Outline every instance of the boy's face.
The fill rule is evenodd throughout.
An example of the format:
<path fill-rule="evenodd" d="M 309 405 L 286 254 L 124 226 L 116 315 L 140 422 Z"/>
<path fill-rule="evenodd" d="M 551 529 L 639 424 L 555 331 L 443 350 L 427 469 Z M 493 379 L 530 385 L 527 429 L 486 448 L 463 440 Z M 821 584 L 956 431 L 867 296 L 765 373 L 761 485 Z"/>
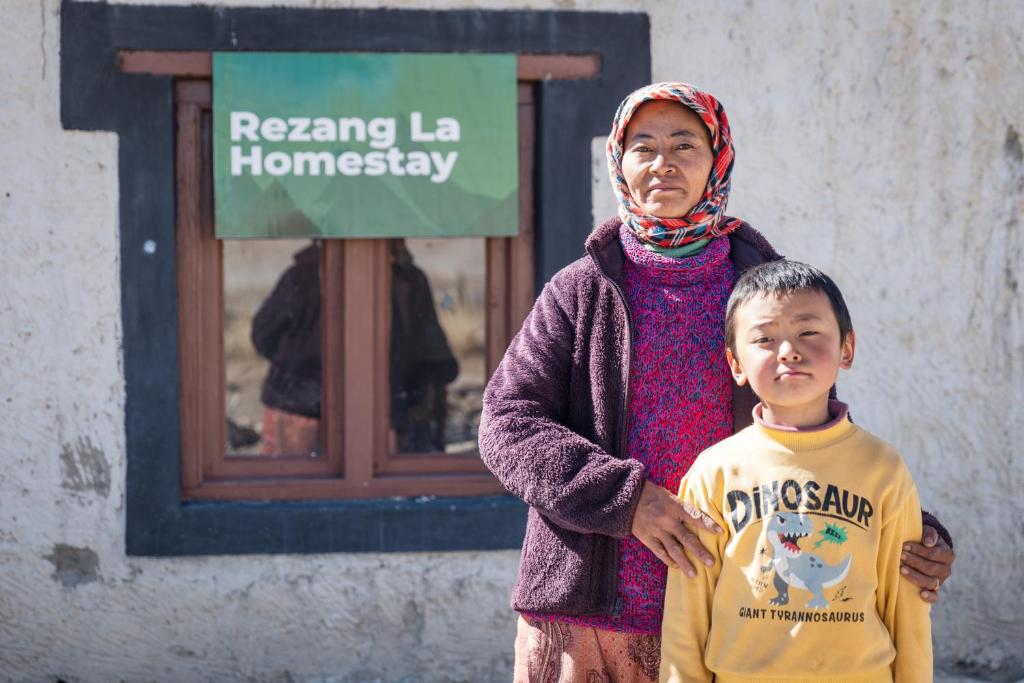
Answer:
<path fill-rule="evenodd" d="M 826 294 L 815 291 L 796 291 L 780 296 L 757 296 L 739 307 L 735 313 L 735 353 L 729 351 L 728 358 L 734 378 L 741 385 L 748 381 L 764 405 L 765 419 L 776 424 L 801 427 L 822 424 L 828 420 L 828 393 L 835 381 L 840 368 L 847 369 L 851 366 L 854 354 L 855 339 L 852 331 L 844 341 L 840 339 L 839 325 Z"/>

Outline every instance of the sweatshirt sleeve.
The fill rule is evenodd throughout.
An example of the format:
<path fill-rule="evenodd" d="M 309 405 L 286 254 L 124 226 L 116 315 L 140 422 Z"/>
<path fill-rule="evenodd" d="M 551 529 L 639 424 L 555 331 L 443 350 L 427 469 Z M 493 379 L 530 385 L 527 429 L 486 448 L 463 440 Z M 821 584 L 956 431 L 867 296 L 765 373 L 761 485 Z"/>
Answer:
<path fill-rule="evenodd" d="M 700 543 L 710 551 L 714 559 L 714 566 L 708 567 L 687 553 L 697 570 L 697 576 L 691 580 L 679 569 L 669 568 L 668 574 L 662 630 L 662 655 L 659 679 L 661 683 L 711 682 L 714 674 L 705 667 L 706 646 L 710 632 L 713 599 L 722 565 L 721 561 L 728 538 L 728 530 L 721 535 L 699 530 Z M 691 469 L 691 476 L 685 477 L 680 486 L 680 498 L 707 513 L 724 531 L 729 528 L 720 512 L 711 501 L 714 492 Z"/>
<path fill-rule="evenodd" d="M 575 336 L 573 296 L 548 283 L 489 382 L 485 392 L 479 432 L 480 457 L 506 489 L 558 525 L 573 531 L 623 537 L 628 535 L 644 478 L 642 464 L 634 459 L 618 459 L 565 425 L 569 407 L 570 374 Z"/>
<path fill-rule="evenodd" d="M 930 605 L 919 598 L 918 592 L 911 583 L 900 575 L 900 559 L 903 543 L 920 539 L 922 531 L 920 503 L 916 489 L 910 483 L 910 490 L 901 508 L 887 520 L 882 529 L 877 563 L 878 577 L 877 609 L 892 639 L 896 653 L 892 668 L 895 683 L 931 682 L 933 675 Z"/>

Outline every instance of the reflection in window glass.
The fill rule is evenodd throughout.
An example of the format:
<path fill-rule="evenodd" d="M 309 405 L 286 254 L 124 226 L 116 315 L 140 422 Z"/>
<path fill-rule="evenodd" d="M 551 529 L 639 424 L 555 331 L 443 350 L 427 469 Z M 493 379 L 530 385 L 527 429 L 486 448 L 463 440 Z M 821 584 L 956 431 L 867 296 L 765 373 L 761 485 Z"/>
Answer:
<path fill-rule="evenodd" d="M 226 381 L 227 451 L 229 455 L 304 455 L 316 457 L 320 451 L 319 441 L 321 362 L 319 246 L 315 242 L 298 240 L 227 240 L 223 242 L 224 282 L 224 340 Z"/>
<path fill-rule="evenodd" d="M 391 241 L 390 391 L 391 451 L 401 453 L 471 453 L 475 451 L 485 377 L 485 238 L 463 238 L 459 239 L 411 239 Z"/>

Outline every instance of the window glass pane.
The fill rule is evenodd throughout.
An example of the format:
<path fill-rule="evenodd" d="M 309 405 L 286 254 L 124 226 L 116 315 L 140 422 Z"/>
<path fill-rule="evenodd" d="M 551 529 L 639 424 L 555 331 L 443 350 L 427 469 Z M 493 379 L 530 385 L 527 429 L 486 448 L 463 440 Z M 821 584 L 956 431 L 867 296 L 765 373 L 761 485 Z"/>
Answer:
<path fill-rule="evenodd" d="M 485 274 L 486 250 L 484 238 L 392 240 L 390 244 L 391 315 L 390 320 L 390 445 L 392 453 L 475 453 L 485 374 L 486 315 L 485 306 Z"/>
<path fill-rule="evenodd" d="M 234 456 L 303 455 L 316 458 L 320 453 L 321 341 L 320 314 L 320 250 L 316 242 L 300 240 L 224 240 L 223 245 L 224 281 L 224 338 L 226 379 L 227 453 Z"/>

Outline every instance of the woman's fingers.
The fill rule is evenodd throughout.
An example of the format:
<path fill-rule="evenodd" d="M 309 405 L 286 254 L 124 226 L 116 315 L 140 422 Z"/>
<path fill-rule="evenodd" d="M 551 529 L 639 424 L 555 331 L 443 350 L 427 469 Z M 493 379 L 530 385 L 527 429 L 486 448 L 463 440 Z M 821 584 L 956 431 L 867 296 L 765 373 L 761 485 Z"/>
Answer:
<path fill-rule="evenodd" d="M 908 558 L 930 563 L 930 566 L 934 567 L 934 571 L 929 571 L 923 566 L 914 565 L 915 567 L 944 581 L 952 575 L 952 566 L 955 559 L 955 552 L 940 538 L 935 546 L 929 547 L 920 543 L 909 542 L 904 544 L 902 555 Z M 906 564 L 909 560 L 905 559 L 902 563 Z"/>
<path fill-rule="evenodd" d="M 713 565 L 713 559 L 710 553 L 702 544 L 698 535 L 691 529 L 681 524 L 674 534 L 674 540 L 679 544 L 681 553 L 681 548 L 685 547 L 691 553 L 702 563 L 708 566 Z"/>
<path fill-rule="evenodd" d="M 678 515 L 668 517 L 662 521 L 666 524 L 663 534 L 658 538 L 674 562 L 669 566 L 677 566 L 684 569 L 691 578 L 696 576 L 696 572 L 690 560 L 685 551 L 687 550 L 700 562 L 708 566 L 713 565 L 713 559 L 709 551 L 703 546 L 697 533 L 687 524 L 692 522 L 691 510 L 686 510 L 681 520 Z M 705 524 L 701 523 L 702 529 Z"/>
<path fill-rule="evenodd" d="M 683 551 L 683 547 L 674 535 L 668 534 L 665 539 L 658 541 L 670 559 L 667 563 L 669 567 L 681 569 L 688 577 L 693 578 L 696 576 L 696 570 L 693 564 Z"/>
<path fill-rule="evenodd" d="M 670 541 L 664 542 L 657 538 L 651 538 L 649 542 L 640 539 L 646 546 L 652 550 L 659 560 L 671 568 L 677 568 L 682 570 L 688 577 L 693 578 L 696 576 L 696 570 L 693 565 L 682 551 L 679 545 L 672 536 L 669 536 Z"/>
<path fill-rule="evenodd" d="M 652 551 L 666 565 L 683 570 L 691 578 L 696 576 L 694 565 L 686 555 L 686 549 L 699 561 L 710 566 L 713 562 L 712 556 L 701 543 L 696 531 L 701 529 L 721 533 L 719 526 L 708 516 L 693 506 L 684 503 L 665 489 L 648 481 L 643 486 L 632 524 L 632 534 Z"/>
<path fill-rule="evenodd" d="M 900 570 L 901 574 L 918 587 L 926 590 L 933 591 L 938 588 L 936 579 L 923 573 L 920 571 L 906 565 L 901 565 Z"/>
<path fill-rule="evenodd" d="M 920 596 L 926 602 L 935 604 L 939 599 L 939 588 L 952 575 L 952 565 L 955 559 L 955 554 L 945 541 L 930 527 L 925 526 L 922 543 L 905 543 L 901 555 L 900 573 L 920 589 Z"/>
<path fill-rule="evenodd" d="M 707 563 L 705 559 L 711 557 L 700 543 L 698 536 L 676 519 L 671 527 L 666 529 L 660 540 L 673 561 L 673 565 L 681 568 L 688 567 L 692 569 L 693 565 L 683 549 L 688 549 L 701 562 Z M 695 576 L 695 572 L 686 572 L 690 577 Z"/>
<path fill-rule="evenodd" d="M 675 566 L 664 546 L 657 538 L 651 538 L 647 540 L 638 537 L 638 539 L 652 551 L 660 561 L 671 567 Z"/>
<path fill-rule="evenodd" d="M 685 515 L 690 518 L 690 522 L 683 521 L 686 523 L 691 523 L 697 525 L 711 532 L 721 534 L 723 531 L 720 526 L 708 515 L 697 508 L 689 502 L 682 502 Z"/>
<path fill-rule="evenodd" d="M 920 595 L 923 600 L 930 603 L 936 603 L 939 598 L 938 588 L 936 584 L 937 579 L 926 575 L 906 565 L 902 565 L 899 572 L 912 583 L 918 587 L 923 588 L 920 592 Z"/>
<path fill-rule="evenodd" d="M 922 543 L 909 542 L 904 544 L 901 556 L 901 572 L 916 585 L 923 589 L 922 598 L 929 602 L 935 602 L 938 598 L 937 593 L 942 584 L 951 577 L 955 555 L 954 551 L 931 527 L 925 526 Z"/>
<path fill-rule="evenodd" d="M 951 569 L 948 564 L 932 560 L 926 556 L 915 554 L 906 548 L 901 554 L 901 564 L 914 570 L 926 577 L 927 583 L 919 584 L 921 588 L 932 590 L 937 589 L 950 575 Z"/>

